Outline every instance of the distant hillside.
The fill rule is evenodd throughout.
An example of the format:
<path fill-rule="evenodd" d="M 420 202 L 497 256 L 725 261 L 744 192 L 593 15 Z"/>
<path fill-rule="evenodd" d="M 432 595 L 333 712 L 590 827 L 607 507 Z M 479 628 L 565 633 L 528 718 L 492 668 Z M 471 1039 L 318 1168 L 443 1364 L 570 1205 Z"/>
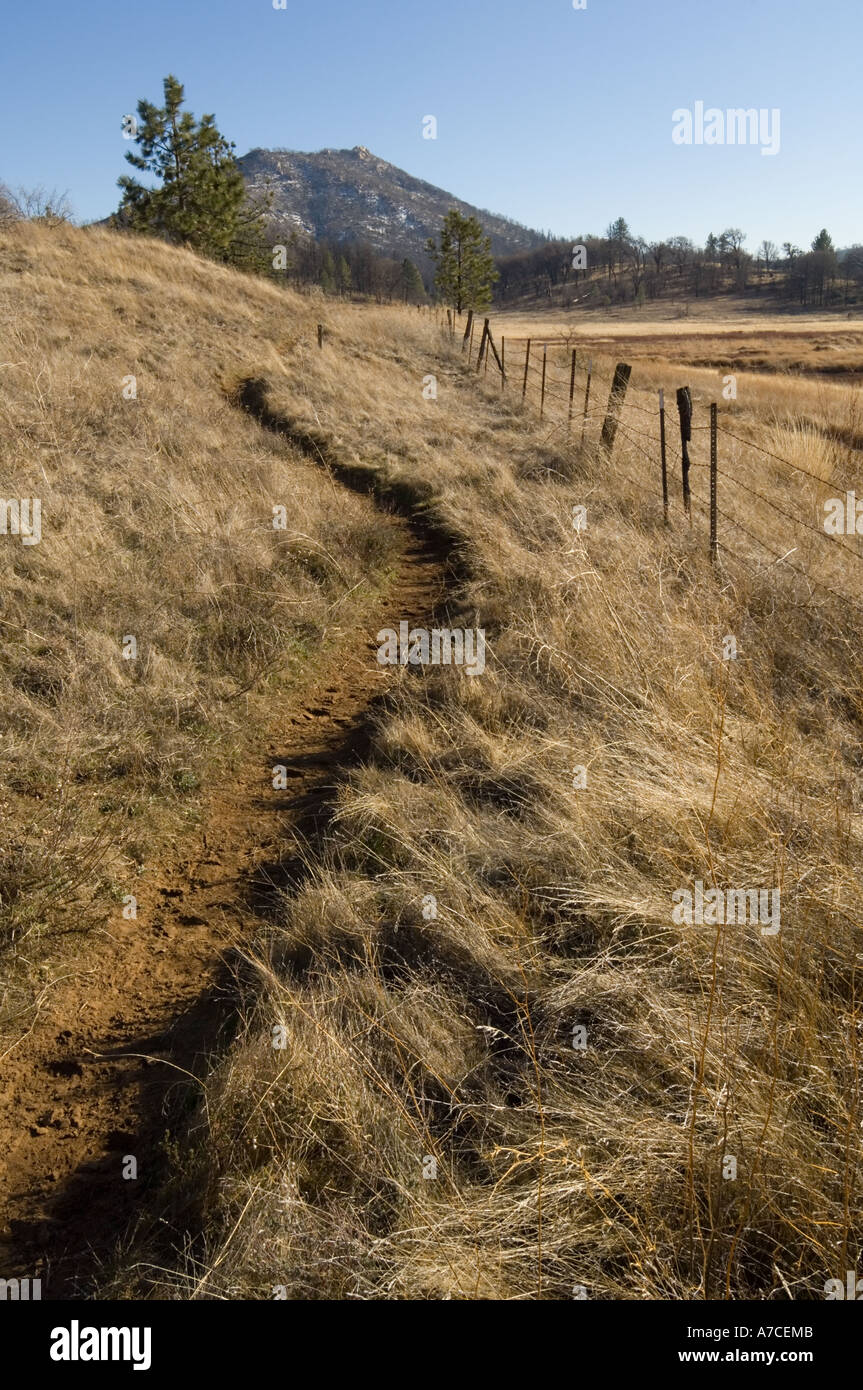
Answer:
<path fill-rule="evenodd" d="M 478 208 L 378 158 L 362 145 L 349 150 L 328 149 L 315 153 L 254 149 L 238 161 L 251 191 L 263 191 L 269 180 L 275 216 L 317 239 L 367 241 L 376 252 L 397 258 L 409 257 L 423 267 L 427 262 L 425 247 L 428 238 L 437 234 L 445 214 L 454 206 L 463 213 L 475 215 L 490 236 L 494 254 L 500 256 L 532 249 L 543 244 L 546 237 L 513 221 Z"/>

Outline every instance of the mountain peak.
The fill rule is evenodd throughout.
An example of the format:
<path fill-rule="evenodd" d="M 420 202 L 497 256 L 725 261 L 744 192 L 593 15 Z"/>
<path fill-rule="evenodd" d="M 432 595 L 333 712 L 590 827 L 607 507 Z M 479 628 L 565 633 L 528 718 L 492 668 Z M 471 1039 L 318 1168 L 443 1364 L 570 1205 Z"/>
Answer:
<path fill-rule="evenodd" d="M 539 246 L 547 240 L 537 232 L 475 206 L 378 158 L 364 144 L 348 149 L 326 149 L 313 153 L 255 148 L 237 161 L 251 191 L 271 190 L 275 218 L 318 240 L 367 242 L 377 253 L 400 259 L 408 257 L 422 268 L 428 268 L 427 239 L 437 236 L 446 213 L 455 207 L 464 215 L 475 215 L 491 239 L 494 254 L 505 255 Z"/>

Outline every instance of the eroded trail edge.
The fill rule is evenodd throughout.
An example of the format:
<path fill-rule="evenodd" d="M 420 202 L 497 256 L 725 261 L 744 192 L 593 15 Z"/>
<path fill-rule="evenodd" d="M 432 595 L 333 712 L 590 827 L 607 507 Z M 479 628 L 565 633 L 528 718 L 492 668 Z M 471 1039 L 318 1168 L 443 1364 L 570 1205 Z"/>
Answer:
<path fill-rule="evenodd" d="M 341 485 L 367 494 L 375 525 L 396 529 L 400 561 L 384 596 L 371 605 L 365 625 L 345 631 L 339 648 L 314 661 L 300 703 L 273 708 L 248 737 L 249 756 L 207 796 L 198 825 L 179 840 L 157 869 L 141 880 L 136 921 L 112 920 L 107 930 L 83 939 L 75 972 L 54 982 L 5 1051 L 0 1106 L 0 1277 L 40 1278 L 42 1299 L 66 1299 L 91 1295 L 134 1222 L 166 1220 L 155 1208 L 165 1175 L 164 1139 L 179 1133 L 198 1096 L 209 1058 L 229 1041 L 234 1013 L 232 948 L 254 938 L 281 870 L 311 842 L 325 820 L 340 778 L 364 756 L 372 705 L 385 694 L 393 671 L 376 663 L 374 633 L 401 620 L 425 624 L 441 613 L 454 571 L 451 540 L 415 509 L 415 498 L 381 495 L 373 471 L 331 455 L 325 436 L 305 433 L 268 408 L 265 382 L 251 378 L 240 384 L 235 403 L 327 469 Z M 180 1243 L 195 1224 L 195 1213 L 187 1211 L 166 1238 Z M 272 768 L 279 763 L 286 769 L 287 790 L 273 791 Z"/>

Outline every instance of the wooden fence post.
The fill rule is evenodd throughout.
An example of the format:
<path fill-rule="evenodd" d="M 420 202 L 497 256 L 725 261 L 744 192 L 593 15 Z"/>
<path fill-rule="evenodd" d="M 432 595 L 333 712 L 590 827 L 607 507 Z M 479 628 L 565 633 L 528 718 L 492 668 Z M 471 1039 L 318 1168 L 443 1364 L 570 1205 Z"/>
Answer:
<path fill-rule="evenodd" d="M 317 326 L 317 340 L 319 349 L 322 349 L 323 345 L 323 336 L 324 330 L 322 324 L 318 323 Z"/>
<path fill-rule="evenodd" d="M 691 523 L 691 508 L 689 478 L 690 462 L 688 448 L 688 444 L 691 439 L 691 430 L 692 408 L 691 393 L 688 387 L 677 388 L 676 395 L 680 426 L 682 453 L 682 478 L 684 509 Z"/>
<path fill-rule="evenodd" d="M 601 442 L 608 456 L 612 451 L 619 419 L 619 413 L 623 403 L 632 369 L 630 365 L 625 363 L 617 363 L 616 365 L 601 435 Z"/>
<path fill-rule="evenodd" d="M 450 309 L 447 309 L 446 313 L 447 315 L 447 321 L 448 333 L 451 338 L 453 331 L 452 317 L 452 313 Z"/>
<path fill-rule="evenodd" d="M 499 357 L 494 344 L 493 336 L 489 327 L 487 338 L 487 362 L 489 353 L 493 355 L 501 375 L 503 387 L 504 376 L 505 376 L 502 357 Z M 503 348 L 503 338 L 502 340 L 502 350 Z"/>
<path fill-rule="evenodd" d="M 501 375 L 501 389 L 503 390 L 506 384 L 505 363 L 505 338 L 502 334 L 501 343 L 500 363 Z"/>
<path fill-rule="evenodd" d="M 522 398 L 524 400 L 526 396 L 531 348 L 531 339 L 527 339 L 524 372 Z"/>
<path fill-rule="evenodd" d="M 470 365 L 471 360 L 474 334 L 473 311 L 470 311 L 470 335 L 468 347 L 468 364 Z"/>
<path fill-rule="evenodd" d="M 714 401 L 710 407 L 710 554 L 711 560 L 715 565 L 718 560 L 717 513 L 717 406 Z"/>
<path fill-rule="evenodd" d="M 668 496 L 666 446 L 665 417 L 664 392 L 660 387 L 659 395 L 660 442 L 661 456 L 662 489 L 664 520 L 666 525 L 669 521 Z"/>
<path fill-rule="evenodd" d="M 540 418 L 543 419 L 544 409 L 544 403 L 546 391 L 547 346 L 547 344 L 543 344 L 543 351 L 541 388 L 540 414 Z"/>
<path fill-rule="evenodd" d="M 476 372 L 479 373 L 486 350 L 486 345 L 489 334 L 489 319 L 485 318 L 479 348 L 478 356 L 476 366 Z"/>
<path fill-rule="evenodd" d="M 567 430 L 569 434 L 571 431 L 571 427 L 573 408 L 573 401 L 575 385 L 576 365 L 576 358 L 577 354 L 574 348 L 572 352 L 569 397 Z"/>
<path fill-rule="evenodd" d="M 589 397 L 591 384 L 592 368 L 592 358 L 589 358 L 584 402 L 581 441 L 582 445 L 584 442 L 586 426 L 588 415 Z"/>
<path fill-rule="evenodd" d="M 462 347 L 462 352 L 471 337 L 473 329 L 473 311 L 472 309 L 468 311 L 468 316 L 463 338 Z"/>

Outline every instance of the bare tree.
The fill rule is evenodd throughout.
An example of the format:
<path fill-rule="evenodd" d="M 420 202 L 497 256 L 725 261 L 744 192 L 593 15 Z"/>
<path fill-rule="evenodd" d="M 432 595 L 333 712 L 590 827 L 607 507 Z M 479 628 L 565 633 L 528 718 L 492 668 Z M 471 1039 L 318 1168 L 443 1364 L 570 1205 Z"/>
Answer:
<path fill-rule="evenodd" d="M 21 214 L 14 196 L 5 184 L 0 184 L 0 227 L 7 226 L 21 219 Z"/>
<path fill-rule="evenodd" d="M 665 241 L 657 241 L 649 244 L 648 249 L 650 255 L 653 260 L 657 277 L 661 276 L 663 266 L 667 260 L 669 255 L 669 247 Z"/>
<path fill-rule="evenodd" d="M 742 248 L 747 235 L 741 229 L 732 227 L 724 230 L 720 237 L 720 246 L 725 248 L 730 255 L 736 270 L 740 269 L 743 255 Z"/>
<path fill-rule="evenodd" d="M 778 256 L 778 249 L 772 241 L 765 239 L 760 245 L 756 254 L 758 259 L 764 261 L 765 269 L 769 272 L 771 264 L 777 260 Z"/>
<path fill-rule="evenodd" d="M 693 242 L 685 236 L 674 236 L 668 239 L 668 244 L 678 275 L 682 275 L 690 261 L 695 249 Z"/>
<path fill-rule="evenodd" d="M 4 190 L 11 199 L 19 217 L 28 220 L 40 222 L 50 226 L 72 222 L 73 212 L 67 193 L 54 190 L 47 191 L 44 187 L 38 186 L 30 189 L 18 188 L 13 195 Z"/>

